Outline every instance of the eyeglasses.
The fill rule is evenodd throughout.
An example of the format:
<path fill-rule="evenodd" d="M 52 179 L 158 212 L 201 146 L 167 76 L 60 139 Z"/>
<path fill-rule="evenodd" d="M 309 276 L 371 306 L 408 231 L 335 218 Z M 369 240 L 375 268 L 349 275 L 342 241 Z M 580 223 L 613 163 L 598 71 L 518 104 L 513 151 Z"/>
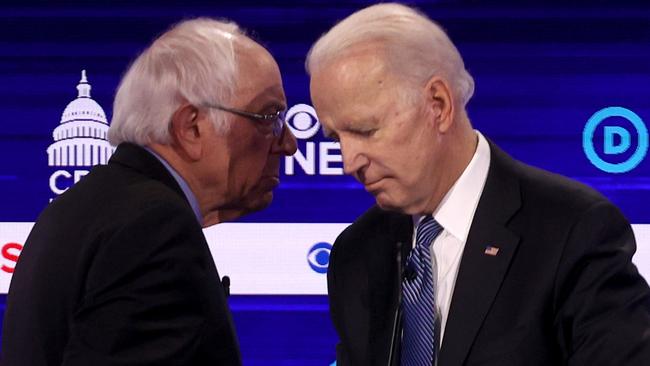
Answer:
<path fill-rule="evenodd" d="M 261 114 L 228 107 L 216 104 L 203 104 L 204 107 L 216 109 L 228 112 L 243 117 L 257 121 L 261 123 L 262 127 L 271 128 L 272 135 L 275 137 L 279 137 L 282 133 L 284 129 L 286 112 L 284 110 L 280 110 L 274 113 L 268 114 Z"/>

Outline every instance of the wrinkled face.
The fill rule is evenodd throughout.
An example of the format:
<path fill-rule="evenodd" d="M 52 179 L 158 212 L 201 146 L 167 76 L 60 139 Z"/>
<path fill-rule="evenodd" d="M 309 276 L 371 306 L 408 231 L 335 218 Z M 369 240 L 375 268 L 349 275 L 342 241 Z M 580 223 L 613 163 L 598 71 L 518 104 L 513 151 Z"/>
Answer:
<path fill-rule="evenodd" d="M 236 211 L 242 214 L 263 209 L 271 203 L 273 196 L 273 190 L 279 183 L 279 175 L 280 159 L 286 155 L 292 155 L 296 149 L 296 142 L 294 137 L 286 127 L 280 137 L 273 136 L 271 123 L 221 111 L 227 114 L 229 129 L 225 134 L 213 130 L 206 143 L 208 153 L 206 158 L 210 162 L 208 178 L 213 186 L 217 186 L 216 196 L 218 209 Z M 234 98 L 227 107 L 259 114 L 270 114 L 287 108 L 279 68 L 270 54 L 257 44 L 248 44 L 238 50 L 239 79 L 234 92 Z"/>
<path fill-rule="evenodd" d="M 317 114 L 326 134 L 340 142 L 345 173 L 352 175 L 375 197 L 378 205 L 382 208 L 411 214 L 422 212 L 439 184 L 437 169 L 443 157 L 434 122 L 423 95 L 410 102 L 404 96 L 407 90 L 403 82 L 389 72 L 376 53 L 367 53 L 350 55 L 325 65 L 313 72 L 311 82 L 311 95 Z"/>

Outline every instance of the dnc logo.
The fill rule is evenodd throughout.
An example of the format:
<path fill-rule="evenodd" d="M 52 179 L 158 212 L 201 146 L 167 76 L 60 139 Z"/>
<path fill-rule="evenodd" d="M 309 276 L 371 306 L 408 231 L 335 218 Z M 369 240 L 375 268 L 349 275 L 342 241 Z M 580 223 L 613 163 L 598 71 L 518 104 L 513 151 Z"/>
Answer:
<path fill-rule="evenodd" d="M 328 268 L 329 262 L 330 253 L 332 248 L 332 245 L 326 242 L 320 242 L 312 246 L 308 253 L 307 258 L 308 263 L 311 268 L 316 272 L 322 274 L 326 273 Z"/>
<path fill-rule="evenodd" d="M 637 114 L 630 110 L 622 107 L 608 107 L 597 112 L 588 120 L 583 132 L 583 149 L 590 162 L 596 167 L 604 172 L 617 174 L 630 171 L 639 165 L 647 153 L 649 136 L 647 128 L 643 121 Z M 602 141 L 602 148 L 598 145 L 595 141 Z"/>

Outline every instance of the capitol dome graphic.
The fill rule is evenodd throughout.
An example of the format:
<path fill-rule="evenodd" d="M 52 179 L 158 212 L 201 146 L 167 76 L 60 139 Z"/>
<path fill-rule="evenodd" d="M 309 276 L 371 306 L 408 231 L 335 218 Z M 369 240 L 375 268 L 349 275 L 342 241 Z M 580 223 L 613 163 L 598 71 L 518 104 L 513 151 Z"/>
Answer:
<path fill-rule="evenodd" d="M 63 112 L 59 126 L 54 129 L 53 134 L 54 143 L 47 148 L 49 166 L 74 166 L 85 167 L 107 163 L 114 150 L 107 140 L 107 134 L 109 127 L 105 113 L 102 107 L 90 97 L 91 86 L 88 82 L 86 75 L 86 70 L 82 70 L 81 79 L 77 86 L 78 94 L 77 98 L 69 103 Z"/>

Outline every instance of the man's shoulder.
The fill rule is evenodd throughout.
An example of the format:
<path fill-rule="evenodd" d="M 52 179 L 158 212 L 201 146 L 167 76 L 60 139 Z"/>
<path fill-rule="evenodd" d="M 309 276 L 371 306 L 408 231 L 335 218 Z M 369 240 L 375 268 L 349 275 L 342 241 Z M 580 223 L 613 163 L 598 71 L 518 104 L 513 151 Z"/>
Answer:
<path fill-rule="evenodd" d="M 38 221 L 48 219 L 64 226 L 67 221 L 77 225 L 83 225 L 97 229 L 125 225 L 141 216 L 143 212 L 160 211 L 160 214 L 167 215 L 193 216 L 193 212 L 183 197 L 165 184 L 159 181 L 117 165 L 97 166 L 89 174 L 63 194 L 52 201 L 41 214 Z"/>
<path fill-rule="evenodd" d="M 383 210 L 379 207 L 374 205 L 361 215 L 343 232 L 349 235 L 361 234 L 365 236 L 373 234 L 373 233 L 380 234 L 385 232 L 392 228 L 389 224 L 394 224 L 397 222 L 403 221 L 410 216 L 395 212 Z"/>
<path fill-rule="evenodd" d="M 522 198 L 525 203 L 566 214 L 579 213 L 586 211 L 595 206 L 615 206 L 606 197 L 592 187 L 571 178 L 545 170 L 522 164 L 521 185 Z"/>
<path fill-rule="evenodd" d="M 335 245 L 338 250 L 352 250 L 354 247 L 354 252 L 368 248 L 374 250 L 378 247 L 377 243 L 389 241 L 405 236 L 405 232 L 410 229 L 411 219 L 409 215 L 384 210 L 375 205 L 369 209 L 359 217 L 338 236 Z"/>
<path fill-rule="evenodd" d="M 492 163 L 498 172 L 492 180 L 492 184 L 501 184 L 501 178 L 507 174 L 517 179 L 523 205 L 538 207 L 543 210 L 556 211 L 568 214 L 584 211 L 595 205 L 613 205 L 607 198 L 593 188 L 572 178 L 526 164 L 509 156 L 499 149 L 492 146 Z"/>

